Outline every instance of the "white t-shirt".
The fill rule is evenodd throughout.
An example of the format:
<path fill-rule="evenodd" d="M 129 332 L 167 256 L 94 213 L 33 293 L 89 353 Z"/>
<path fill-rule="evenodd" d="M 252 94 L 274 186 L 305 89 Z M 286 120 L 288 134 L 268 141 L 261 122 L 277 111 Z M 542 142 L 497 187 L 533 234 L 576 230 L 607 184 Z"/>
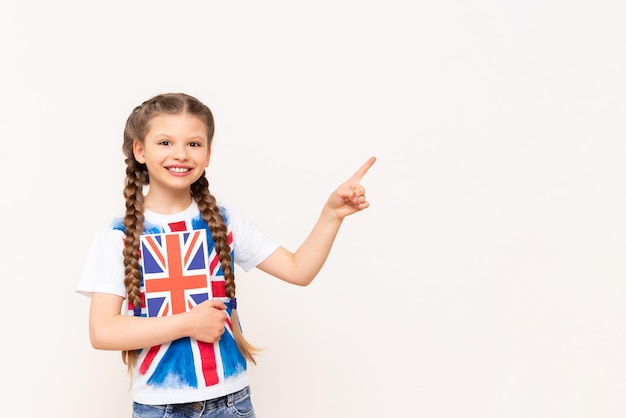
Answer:
<path fill-rule="evenodd" d="M 223 300 L 227 305 L 228 320 L 225 331 L 218 343 L 209 344 L 187 337 L 154 347 L 148 347 L 139 351 L 137 364 L 133 373 L 133 400 L 146 404 L 167 404 L 200 401 L 230 394 L 247 386 L 246 362 L 235 344 L 230 325 L 231 308 L 226 297 L 223 274 L 207 224 L 202 219 L 195 202 L 187 209 L 179 213 L 165 215 L 146 210 L 144 226 L 141 242 L 142 294 L 146 303 L 141 310 L 141 317 L 172 315 L 192 308 L 208 298 Z M 124 231 L 122 218 L 116 218 L 109 226 L 101 228 L 95 234 L 78 282 L 77 292 L 89 296 L 93 293 L 109 293 L 125 298 L 123 251 Z M 247 271 L 255 267 L 276 250 L 279 246 L 233 207 L 220 206 L 221 213 L 227 225 L 232 256 L 235 264 Z M 123 310 L 128 315 L 135 315 L 132 308 Z"/>

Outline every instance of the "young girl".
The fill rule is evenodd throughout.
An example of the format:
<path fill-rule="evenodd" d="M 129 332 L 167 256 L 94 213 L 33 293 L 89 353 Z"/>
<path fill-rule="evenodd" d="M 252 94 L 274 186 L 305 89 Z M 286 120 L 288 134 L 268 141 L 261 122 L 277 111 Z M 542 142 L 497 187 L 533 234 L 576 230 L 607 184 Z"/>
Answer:
<path fill-rule="evenodd" d="M 214 122 L 210 109 L 195 98 L 181 93 L 156 95 L 134 109 L 127 120 L 124 133 L 123 151 L 126 158 L 125 215 L 96 233 L 80 277 L 77 291 L 90 297 L 89 334 L 94 349 L 119 350 L 132 377 L 133 417 L 254 417 L 246 372 L 247 360 L 255 364 L 256 349 L 243 338 L 236 310 L 234 262 L 247 271 L 255 267 L 286 282 L 306 286 L 314 279 L 325 261 L 344 217 L 369 207 L 360 181 L 376 159 L 372 157 L 349 179 L 331 194 L 310 234 L 294 253 L 272 241 L 234 208 L 217 204 L 209 189 L 205 171 L 210 161 Z"/>

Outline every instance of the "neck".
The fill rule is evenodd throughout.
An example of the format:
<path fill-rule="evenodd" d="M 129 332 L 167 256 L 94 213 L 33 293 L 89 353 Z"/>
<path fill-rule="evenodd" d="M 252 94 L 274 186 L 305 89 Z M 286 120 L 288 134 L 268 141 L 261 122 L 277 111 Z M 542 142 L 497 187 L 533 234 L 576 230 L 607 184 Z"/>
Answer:
<path fill-rule="evenodd" d="M 144 199 L 144 207 L 147 209 L 160 214 L 171 214 L 183 211 L 191 205 L 193 198 L 188 192 L 177 196 L 172 196 L 170 195 L 166 197 L 156 196 L 148 192 Z"/>

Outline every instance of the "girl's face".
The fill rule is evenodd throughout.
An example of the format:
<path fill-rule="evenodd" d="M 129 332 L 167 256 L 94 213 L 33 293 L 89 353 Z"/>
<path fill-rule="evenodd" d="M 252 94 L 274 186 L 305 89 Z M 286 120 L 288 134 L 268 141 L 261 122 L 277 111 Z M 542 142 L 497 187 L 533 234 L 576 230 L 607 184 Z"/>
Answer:
<path fill-rule="evenodd" d="M 178 114 L 176 115 L 160 115 L 153 117 L 149 124 L 149 130 L 143 143 L 136 139 L 133 146 L 134 156 L 138 162 L 146 164 L 150 179 L 150 192 L 178 192 L 186 190 L 201 176 L 205 168 L 209 166 L 210 154 L 207 135 L 207 127 L 201 119 L 195 116 L 186 114 Z"/>

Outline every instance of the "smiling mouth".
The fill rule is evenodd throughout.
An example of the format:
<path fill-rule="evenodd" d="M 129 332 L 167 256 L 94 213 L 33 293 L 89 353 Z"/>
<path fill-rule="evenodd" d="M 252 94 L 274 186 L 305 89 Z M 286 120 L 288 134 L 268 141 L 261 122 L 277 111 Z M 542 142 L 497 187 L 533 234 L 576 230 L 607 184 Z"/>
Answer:
<path fill-rule="evenodd" d="M 167 170 L 177 173 L 185 173 L 191 171 L 191 169 L 189 168 L 175 167 L 171 167 Z"/>

